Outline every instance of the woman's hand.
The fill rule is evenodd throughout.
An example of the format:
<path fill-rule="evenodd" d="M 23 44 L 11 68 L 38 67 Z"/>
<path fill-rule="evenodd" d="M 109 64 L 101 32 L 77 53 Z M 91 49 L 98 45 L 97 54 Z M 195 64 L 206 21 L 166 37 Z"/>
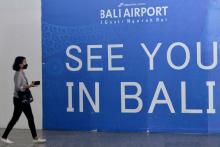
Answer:
<path fill-rule="evenodd" d="M 32 82 L 30 85 L 24 86 L 24 89 L 28 89 L 32 87 L 35 87 L 34 83 Z"/>
<path fill-rule="evenodd" d="M 30 89 L 31 87 L 35 87 L 34 82 L 33 82 L 29 85 Z"/>

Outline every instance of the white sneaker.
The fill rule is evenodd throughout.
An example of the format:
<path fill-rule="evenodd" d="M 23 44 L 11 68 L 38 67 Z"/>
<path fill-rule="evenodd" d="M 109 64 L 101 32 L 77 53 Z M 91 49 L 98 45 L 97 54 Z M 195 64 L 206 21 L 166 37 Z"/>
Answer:
<path fill-rule="evenodd" d="M 38 139 L 34 139 L 33 142 L 36 143 L 40 143 L 38 144 L 43 143 L 44 143 L 48 140 L 39 138 Z"/>
<path fill-rule="evenodd" d="M 14 142 L 10 140 L 7 138 L 8 139 L 1 138 L 1 141 L 7 144 L 13 144 Z"/>

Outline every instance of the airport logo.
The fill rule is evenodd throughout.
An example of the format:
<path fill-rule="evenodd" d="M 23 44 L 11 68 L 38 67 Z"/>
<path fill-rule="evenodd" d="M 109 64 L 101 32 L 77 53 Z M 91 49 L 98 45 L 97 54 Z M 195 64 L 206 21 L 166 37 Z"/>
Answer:
<path fill-rule="evenodd" d="M 167 16 L 169 7 L 165 5 L 163 6 L 147 6 L 147 4 L 145 3 L 120 3 L 116 8 L 110 9 L 101 9 L 100 12 L 100 24 L 105 25 L 124 24 L 132 24 L 151 23 L 163 23 L 168 21 Z"/>

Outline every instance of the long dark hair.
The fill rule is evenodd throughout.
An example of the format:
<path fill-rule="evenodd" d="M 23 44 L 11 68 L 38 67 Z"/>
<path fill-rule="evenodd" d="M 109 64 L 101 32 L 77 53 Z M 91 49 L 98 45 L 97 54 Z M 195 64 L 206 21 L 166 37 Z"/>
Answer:
<path fill-rule="evenodd" d="M 16 56 L 13 66 L 13 70 L 15 71 L 19 71 L 20 70 L 20 66 L 19 65 L 23 63 L 23 62 L 26 58 L 22 56 L 18 56 L 17 58 Z"/>

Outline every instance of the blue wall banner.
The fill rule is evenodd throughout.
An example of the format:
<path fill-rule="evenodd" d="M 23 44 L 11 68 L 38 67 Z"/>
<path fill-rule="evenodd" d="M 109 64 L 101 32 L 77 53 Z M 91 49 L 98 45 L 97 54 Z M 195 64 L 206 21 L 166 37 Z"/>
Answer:
<path fill-rule="evenodd" d="M 61 0 L 42 0 L 42 29 L 43 95 L 43 129 L 70 130 L 124 131 L 139 132 L 159 132 L 220 133 L 220 72 L 219 57 L 220 29 L 220 0 L 181 0 L 148 1 L 139 0 L 119 1 L 113 0 L 109 1 Z"/>

